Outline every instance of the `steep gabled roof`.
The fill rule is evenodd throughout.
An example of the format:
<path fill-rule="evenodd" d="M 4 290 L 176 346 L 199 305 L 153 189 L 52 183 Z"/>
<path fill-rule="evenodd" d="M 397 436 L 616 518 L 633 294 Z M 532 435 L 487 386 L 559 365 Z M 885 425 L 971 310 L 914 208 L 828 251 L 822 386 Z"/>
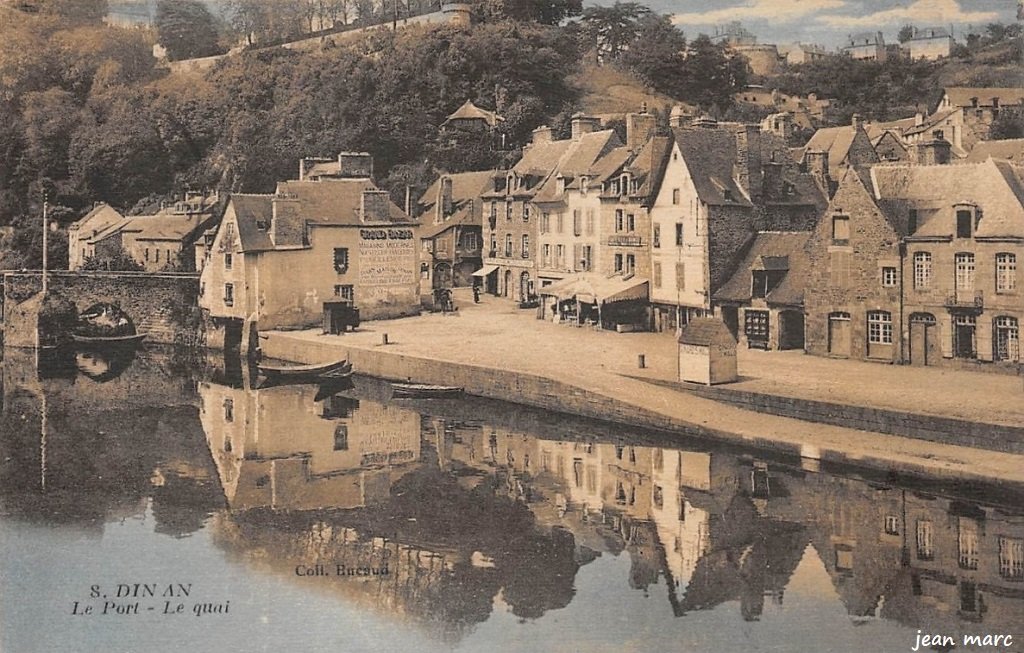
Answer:
<path fill-rule="evenodd" d="M 736 143 L 735 136 L 731 131 L 720 128 L 673 128 L 673 135 L 686 165 L 699 198 L 708 205 L 741 206 L 748 207 L 753 206 L 734 179 L 734 163 L 736 159 Z"/>
<path fill-rule="evenodd" d="M 560 198 L 557 187 L 557 177 L 562 176 L 578 182 L 577 177 L 590 174 L 597 161 L 622 145 L 613 129 L 582 134 L 577 140 L 557 141 L 547 145 L 565 142 L 567 145 L 562 155 L 538 189 L 534 201 L 553 201 Z M 518 163 L 515 168 L 520 168 Z"/>
<path fill-rule="evenodd" d="M 125 220 L 125 216 L 106 203 L 100 203 L 79 220 L 70 226 L 68 230 L 80 230 L 83 234 L 87 233 L 103 231 L 114 225 L 121 223 Z"/>
<path fill-rule="evenodd" d="M 728 281 L 714 294 L 714 298 L 719 301 L 749 302 L 752 298 L 752 270 L 767 270 L 786 271 L 784 278 L 764 299 L 770 304 L 801 305 L 807 280 L 808 260 L 805 248 L 812 232 L 760 232 L 756 236 L 746 255 Z"/>
<path fill-rule="evenodd" d="M 843 126 L 818 129 L 805 146 L 804 152 L 813 151 L 823 151 L 828 153 L 829 159 L 829 172 L 833 179 L 838 179 L 840 175 L 840 168 L 846 165 L 850 150 L 860 130 L 850 126 Z"/>
<path fill-rule="evenodd" d="M 457 204 L 465 200 L 476 198 L 493 188 L 493 181 L 496 176 L 504 176 L 506 172 L 498 170 L 478 171 L 440 175 L 424 192 L 418 201 L 424 211 L 433 209 L 440 187 L 441 179 L 446 177 L 452 181 L 452 197 L 453 203 Z"/>
<path fill-rule="evenodd" d="M 230 203 L 235 213 L 238 235 L 242 252 L 264 251 L 273 249 L 273 244 L 269 235 L 269 225 L 273 216 L 272 195 L 232 194 Z"/>

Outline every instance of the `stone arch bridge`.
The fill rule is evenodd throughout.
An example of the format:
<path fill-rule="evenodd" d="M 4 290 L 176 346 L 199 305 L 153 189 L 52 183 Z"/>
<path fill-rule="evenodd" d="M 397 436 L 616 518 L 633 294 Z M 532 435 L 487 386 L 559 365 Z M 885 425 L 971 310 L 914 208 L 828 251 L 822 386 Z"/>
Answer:
<path fill-rule="evenodd" d="M 96 304 L 108 303 L 119 307 L 133 322 L 138 332 L 147 334 L 147 342 L 162 344 L 202 346 L 204 342 L 202 323 L 197 303 L 200 285 L 198 273 L 86 272 L 52 271 L 47 274 L 49 296 L 72 301 L 79 314 Z M 35 345 L 39 311 L 42 301 L 42 277 L 39 271 L 3 272 L 0 313 L 3 317 L 4 346 L 30 347 Z"/>

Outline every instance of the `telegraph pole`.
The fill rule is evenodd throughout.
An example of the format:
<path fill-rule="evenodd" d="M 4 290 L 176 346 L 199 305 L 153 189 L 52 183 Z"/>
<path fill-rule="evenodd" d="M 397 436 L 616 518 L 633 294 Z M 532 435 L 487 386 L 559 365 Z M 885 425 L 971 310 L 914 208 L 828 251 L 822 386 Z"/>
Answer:
<path fill-rule="evenodd" d="M 47 294 L 48 288 L 47 268 L 48 266 L 48 233 L 49 229 L 48 220 L 48 195 L 44 190 L 44 197 L 42 217 L 42 292 L 44 300 Z"/>

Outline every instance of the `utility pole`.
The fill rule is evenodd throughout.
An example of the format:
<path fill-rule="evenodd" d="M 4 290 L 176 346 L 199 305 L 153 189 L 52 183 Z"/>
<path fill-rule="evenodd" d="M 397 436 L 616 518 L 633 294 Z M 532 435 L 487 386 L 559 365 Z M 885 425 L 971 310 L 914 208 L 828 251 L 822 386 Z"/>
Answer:
<path fill-rule="evenodd" d="M 44 197 L 42 217 L 42 286 L 43 299 L 45 299 L 48 289 L 47 269 L 48 265 L 48 233 L 49 229 L 48 220 L 48 195 L 44 190 Z"/>

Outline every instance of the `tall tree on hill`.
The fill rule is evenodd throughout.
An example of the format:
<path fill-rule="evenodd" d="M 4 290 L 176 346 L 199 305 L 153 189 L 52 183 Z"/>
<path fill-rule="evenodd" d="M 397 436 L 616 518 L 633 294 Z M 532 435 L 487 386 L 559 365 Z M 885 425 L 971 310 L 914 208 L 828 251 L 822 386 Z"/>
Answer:
<path fill-rule="evenodd" d="M 687 44 L 683 33 L 674 26 L 668 16 L 646 15 L 638 21 L 638 30 L 632 41 L 628 43 L 621 56 L 621 62 L 649 86 L 660 92 L 673 97 L 681 97 L 686 90 L 687 76 L 687 67 L 684 55 Z"/>
<path fill-rule="evenodd" d="M 724 111 L 733 104 L 733 93 L 745 86 L 747 82 L 747 63 L 742 56 L 729 53 L 723 44 L 714 44 L 708 36 L 702 34 L 689 43 L 685 56 L 684 79 L 679 97 L 706 109 L 717 108 Z"/>
<path fill-rule="evenodd" d="M 596 49 L 599 63 L 619 58 L 631 45 L 638 46 L 637 40 L 643 28 L 640 20 L 652 13 L 648 7 L 635 2 L 616 2 L 611 6 L 602 6 L 598 5 L 587 7 L 584 11 L 581 19 L 583 36 L 586 41 L 584 48 L 592 47 Z"/>
<path fill-rule="evenodd" d="M 159 41 L 166 49 L 170 60 L 178 60 L 212 55 L 218 52 L 218 34 L 215 28 L 215 19 L 203 3 L 197 0 L 160 0 L 157 4 L 156 25 Z"/>

